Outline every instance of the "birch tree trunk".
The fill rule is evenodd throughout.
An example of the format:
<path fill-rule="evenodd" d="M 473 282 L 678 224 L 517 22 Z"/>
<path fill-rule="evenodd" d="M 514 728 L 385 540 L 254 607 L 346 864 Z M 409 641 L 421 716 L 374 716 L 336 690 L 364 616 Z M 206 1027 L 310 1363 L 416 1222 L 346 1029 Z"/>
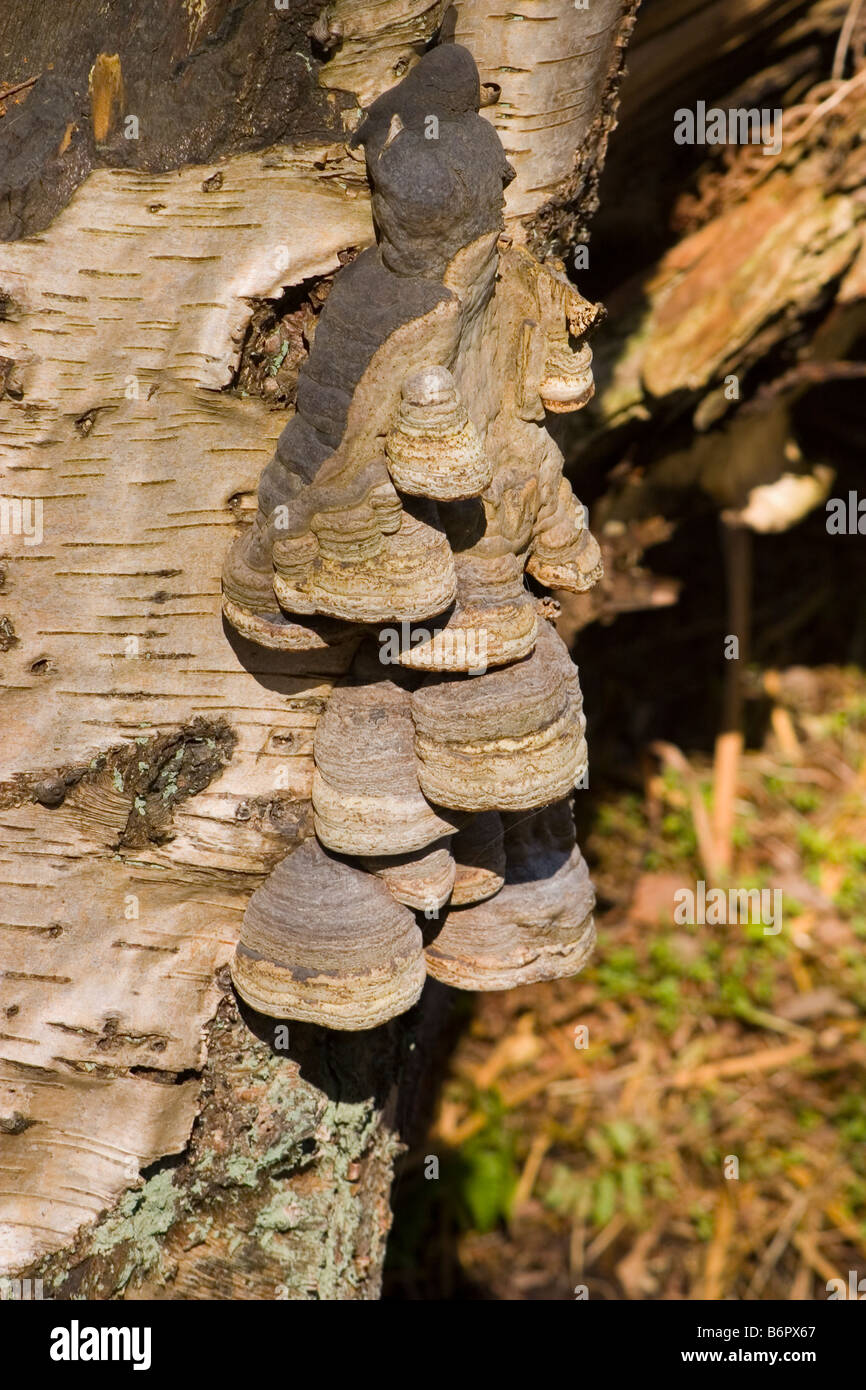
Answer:
<path fill-rule="evenodd" d="M 531 0 L 519 16 L 505 0 L 465 0 L 446 15 L 443 0 L 318 4 L 273 0 L 121 0 L 109 8 L 57 0 L 37 6 L 11 0 L 0 19 L 0 237 L 0 446 L 2 450 L 2 920 L 0 924 L 0 1274 L 42 1278 L 46 1297 L 376 1298 L 380 1286 L 393 1160 L 432 1068 L 447 1006 L 445 990 L 429 989 L 413 1014 L 368 1034 L 337 1035 L 306 1025 L 282 1029 L 237 1007 L 226 968 L 250 893 L 307 829 L 312 731 L 335 674 L 326 653 L 290 677 L 277 653 L 245 650 L 220 622 L 219 569 L 292 404 L 294 381 L 333 273 L 374 237 L 363 167 L 347 155 L 343 136 L 439 30 L 467 44 L 500 100 L 488 109 L 517 171 L 507 209 L 511 232 L 547 251 L 582 233 L 593 206 L 636 0 Z"/>

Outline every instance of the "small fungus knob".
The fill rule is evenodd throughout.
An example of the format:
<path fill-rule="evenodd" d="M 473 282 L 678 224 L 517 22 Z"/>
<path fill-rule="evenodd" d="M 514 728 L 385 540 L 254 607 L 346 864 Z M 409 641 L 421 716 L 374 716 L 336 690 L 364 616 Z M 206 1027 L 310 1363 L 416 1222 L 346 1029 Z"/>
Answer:
<path fill-rule="evenodd" d="M 65 797 L 67 788 L 63 778 L 49 777 L 36 783 L 33 790 L 35 798 L 39 803 L 47 807 L 55 807 L 60 805 Z"/>
<path fill-rule="evenodd" d="M 443 404 L 456 398 L 456 389 L 453 375 L 443 366 L 429 366 L 407 377 L 402 386 L 402 397 L 408 404 L 418 407 Z"/>

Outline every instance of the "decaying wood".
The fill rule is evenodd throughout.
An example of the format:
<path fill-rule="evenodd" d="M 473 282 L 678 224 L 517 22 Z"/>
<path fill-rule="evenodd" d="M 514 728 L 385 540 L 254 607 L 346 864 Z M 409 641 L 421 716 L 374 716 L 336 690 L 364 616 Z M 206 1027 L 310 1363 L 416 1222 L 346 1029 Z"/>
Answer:
<path fill-rule="evenodd" d="M 605 558 L 606 578 L 590 599 L 569 598 L 567 620 L 571 631 L 593 617 L 672 600 L 673 585 L 639 578 L 632 567 L 645 547 L 669 536 L 677 516 L 692 506 L 734 510 L 758 530 L 785 529 L 824 499 L 832 473 L 821 456 L 805 457 L 795 435 L 791 408 L 809 387 L 835 375 L 855 377 L 860 364 L 847 362 L 866 324 L 862 127 L 866 98 L 862 60 L 863 36 L 852 35 L 839 76 L 830 77 L 848 5 L 839 0 L 796 4 L 755 3 L 733 13 L 725 6 L 713 7 L 709 16 L 729 59 L 720 69 L 701 40 L 706 8 L 672 2 L 642 16 L 632 46 L 621 114 L 622 133 L 605 174 L 605 203 L 595 233 L 604 262 L 603 291 L 610 318 L 595 355 L 597 397 L 580 419 L 567 425 L 572 461 L 617 464 L 593 515 Z M 673 112 L 700 99 L 712 106 L 764 106 L 783 109 L 783 145 L 778 155 L 765 156 L 760 147 L 690 149 L 673 144 Z M 629 198 L 631 233 L 616 211 L 625 196 Z M 664 245 L 657 216 L 666 198 Z M 632 575 L 628 581 L 617 560 L 625 554 Z M 615 261 L 605 242 L 619 244 Z"/>
<path fill-rule="evenodd" d="M 324 144 L 343 136 L 343 112 L 356 106 L 350 91 L 326 92 L 317 79 L 328 52 L 312 36 L 321 7 L 319 0 L 296 0 L 278 5 L 272 0 L 160 0 L 159 5 L 142 5 L 139 0 L 113 0 L 111 5 L 70 4 L 65 0 L 45 0 L 37 6 L 6 4 L 0 14 L 1 83 L 11 97 L 0 125 L 0 239 L 17 238 L 45 228 L 92 169 L 124 167 L 158 172 L 262 148 L 274 142 Z M 24 85 L 29 89 L 14 96 L 7 89 Z"/>
<path fill-rule="evenodd" d="M 781 155 L 766 159 L 760 150 L 743 152 L 726 177 L 726 196 L 715 190 L 719 205 L 653 267 L 639 285 L 627 284 L 609 308 L 614 319 L 621 297 L 624 310 L 601 350 L 612 370 L 598 394 L 598 410 L 605 429 L 645 415 L 652 401 L 688 391 L 694 401 L 703 398 L 702 417 L 707 423 L 725 413 L 724 378 L 730 371 L 745 373 L 790 334 L 793 313 L 802 318 L 829 304 L 830 290 L 841 280 L 840 300 L 851 303 L 863 241 L 863 204 L 857 193 L 863 178 L 863 153 L 857 137 L 866 107 L 866 84 L 862 75 L 839 87 L 838 102 L 826 107 L 818 97 L 804 108 L 797 123 L 788 114 L 789 129 Z"/>
<path fill-rule="evenodd" d="M 289 119 L 214 134 L 214 114 L 196 145 L 169 128 L 136 168 L 90 168 L 120 163 L 118 142 L 103 157 L 96 147 L 92 111 L 115 138 L 136 77 L 113 34 L 82 33 L 74 45 L 75 73 L 43 77 L 6 107 L 13 142 L 28 131 L 30 170 L 20 143 L 5 235 L 43 229 L 2 247 L 0 346 L 6 391 L 0 421 L 4 471 L 3 696 L 8 723 L 2 778 L 4 845 L 2 1052 L 3 1273 L 39 1272 L 50 1291 L 109 1296 L 373 1297 L 379 1285 L 391 1160 L 400 1126 L 393 1092 L 414 1026 L 344 1045 L 293 1033 L 284 1057 L 275 1035 L 257 1039 L 237 1013 L 224 970 L 248 896 L 303 829 L 312 774 L 310 732 L 333 677 L 327 653 L 309 655 L 305 674 L 288 674 L 279 654 L 247 649 L 219 625 L 218 573 L 229 533 L 244 510 L 285 418 L 231 388 L 255 304 L 337 268 L 341 254 L 371 242 L 369 199 L 357 164 L 330 138 L 336 124 L 394 80 L 393 63 L 408 62 L 441 21 L 440 6 L 393 5 L 358 42 L 370 83 L 344 77 L 311 144 Z M 544 111 L 551 124 L 572 87 L 605 92 L 607 116 L 619 56 L 605 43 L 586 58 L 577 44 L 551 90 L 541 64 L 510 99 L 516 114 Z M 196 64 L 219 63 L 226 7 L 198 6 L 180 55 Z M 123 80 L 102 91 L 111 63 L 96 68 L 100 98 L 83 113 L 67 104 L 99 54 L 119 51 Z M 534 206 L 573 178 L 573 142 L 549 146 Z M 52 37 L 41 16 L 29 57 L 45 67 L 69 28 Z M 29 35 L 23 6 L 12 7 L 7 51 L 21 53 Z M 252 95 L 230 84 L 218 108 L 248 110 Z M 142 78 L 140 110 L 155 109 L 164 94 Z M 232 151 L 279 136 L 285 141 L 263 154 Z M 488 47 L 484 61 L 498 68 L 507 56 Z M 591 178 L 574 191 L 579 211 Z"/>

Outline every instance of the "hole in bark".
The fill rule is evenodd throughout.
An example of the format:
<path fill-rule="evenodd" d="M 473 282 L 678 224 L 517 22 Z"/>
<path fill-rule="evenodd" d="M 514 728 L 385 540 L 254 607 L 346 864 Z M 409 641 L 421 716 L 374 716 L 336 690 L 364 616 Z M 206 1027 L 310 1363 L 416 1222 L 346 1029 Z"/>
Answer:
<path fill-rule="evenodd" d="M 251 299 L 251 315 L 243 336 L 237 370 L 227 390 L 242 397 L 261 396 L 277 407 L 284 408 L 295 403 L 299 370 L 307 356 L 319 314 L 333 283 L 334 275 L 308 279 L 287 288 L 277 299 Z M 339 253 L 340 266 L 348 264 L 358 255 L 358 248 L 353 247 Z"/>

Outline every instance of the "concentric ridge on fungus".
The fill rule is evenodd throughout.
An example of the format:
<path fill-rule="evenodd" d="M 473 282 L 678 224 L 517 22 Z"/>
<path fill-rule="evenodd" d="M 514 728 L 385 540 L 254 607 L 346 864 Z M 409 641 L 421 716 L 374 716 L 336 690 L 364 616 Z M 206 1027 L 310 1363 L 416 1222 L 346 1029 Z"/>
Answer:
<path fill-rule="evenodd" d="M 397 419 L 387 437 L 385 447 L 393 482 L 403 492 L 445 501 L 479 496 L 491 480 L 492 470 L 485 456 L 480 438 L 457 395 L 453 377 L 444 367 L 432 366 L 408 376 L 402 385 L 402 398 Z"/>
<path fill-rule="evenodd" d="M 250 899 L 231 971 L 239 995 L 261 1012 L 342 1029 L 370 1028 L 406 1010 L 418 998 L 425 973 L 464 989 L 500 989 L 579 971 L 593 943 L 592 886 L 575 840 L 569 795 L 586 768 L 585 722 L 577 670 L 526 581 L 582 592 L 601 577 L 601 556 L 546 423 L 547 413 L 580 409 L 593 395 L 592 354 L 585 337 L 603 314 L 570 284 L 561 261 L 540 262 L 503 231 L 503 189 L 513 176 L 496 132 L 480 115 L 480 77 L 467 49 L 445 43 L 422 56 L 400 83 L 371 104 L 350 142 L 364 149 L 377 241 L 337 275 L 299 377 L 296 407 L 259 482 L 257 517 L 234 542 L 222 573 L 224 618 L 245 640 L 345 677 L 331 693 L 314 733 L 312 798 L 316 838 L 291 851 Z M 430 115 L 438 120 L 438 139 L 428 139 Z"/>
<path fill-rule="evenodd" d="M 367 856 L 400 855 L 426 848 L 454 831 L 458 820 L 453 813 L 430 806 L 419 785 L 413 746 L 413 731 L 409 693 L 385 678 L 373 684 L 341 686 L 334 690 L 318 723 L 314 740 L 315 766 L 312 795 L 316 833 L 322 844 L 341 853 Z"/>
<path fill-rule="evenodd" d="M 314 840 L 307 840 L 282 861 L 251 897 L 244 919 L 243 932 L 230 969 L 237 992 L 250 1006 L 273 1017 L 319 1023 L 332 1029 L 358 1030 L 374 1027 L 410 1007 L 419 998 L 425 977 L 421 933 L 410 911 L 398 903 L 378 879 L 332 857 Z"/>
<path fill-rule="evenodd" d="M 381 878 L 397 901 L 425 914 L 435 914 L 452 899 L 456 876 L 456 867 L 448 839 L 444 839 L 427 848 L 403 855 L 364 858 L 360 861 L 364 867 Z"/>
<path fill-rule="evenodd" d="M 443 623 L 420 628 L 412 624 L 400 649 L 399 662 L 405 667 L 421 671 L 468 672 L 513 663 L 532 652 L 537 636 L 536 602 L 526 588 L 521 564 L 511 551 L 497 552 L 491 547 L 486 551 L 476 550 L 455 555 L 457 586 L 456 602 Z"/>
<path fill-rule="evenodd" d="M 592 913 L 595 899 L 587 868 L 575 841 L 570 805 L 566 802 L 523 816 L 506 818 L 506 881 L 500 893 L 473 906 L 452 908 L 426 950 L 428 972 L 444 983 L 467 990 L 499 990 L 572 975 L 584 965 L 596 938 Z"/>
<path fill-rule="evenodd" d="M 460 679 L 430 678 L 411 696 L 419 785 L 427 798 L 443 807 L 466 810 L 518 810 L 541 806 L 569 793 L 586 769 L 585 721 L 577 672 L 562 641 L 546 621 L 541 623 L 534 652 L 517 664 L 482 675 Z"/>

